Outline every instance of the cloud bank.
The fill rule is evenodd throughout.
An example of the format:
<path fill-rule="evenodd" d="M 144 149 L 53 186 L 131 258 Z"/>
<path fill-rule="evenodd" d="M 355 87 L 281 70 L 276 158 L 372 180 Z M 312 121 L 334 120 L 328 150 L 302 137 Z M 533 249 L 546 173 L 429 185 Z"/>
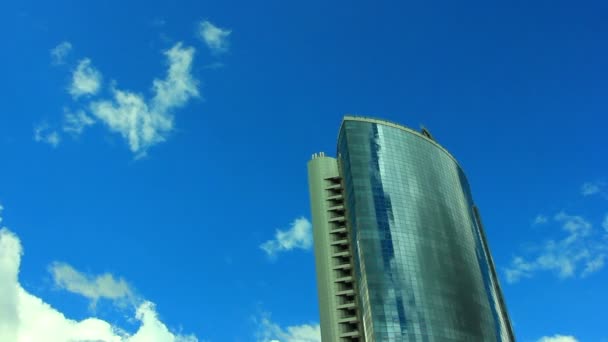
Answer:
<path fill-rule="evenodd" d="M 132 319 L 139 323 L 138 329 L 132 333 L 101 319 L 91 317 L 80 321 L 72 320 L 34 295 L 27 292 L 19 283 L 18 276 L 23 250 L 19 237 L 3 226 L 0 230 L 0 299 L 0 341 L 29 342 L 34 341 L 57 342 L 95 341 L 114 342 L 198 342 L 194 335 L 182 335 L 171 332 L 164 323 L 160 321 L 153 303 L 149 301 L 141 301 L 135 308 Z M 122 278 L 118 280 L 107 274 L 99 276 L 86 277 L 67 264 L 57 263 L 51 266 L 52 273 L 59 286 L 92 299 L 105 298 L 115 299 L 130 295 L 131 291 Z"/>

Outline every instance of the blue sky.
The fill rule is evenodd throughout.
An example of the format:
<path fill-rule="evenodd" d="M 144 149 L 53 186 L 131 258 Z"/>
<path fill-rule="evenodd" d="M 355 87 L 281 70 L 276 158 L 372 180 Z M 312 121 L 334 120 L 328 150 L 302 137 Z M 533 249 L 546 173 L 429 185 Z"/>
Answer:
<path fill-rule="evenodd" d="M 608 341 L 605 322 L 608 240 L 607 114 L 608 108 L 608 25 L 605 20 L 607 2 L 441 2 L 277 1 L 257 2 L 215 1 L 165 2 L 150 1 L 56 2 L 4 1 L 0 6 L 0 29 L 3 47 L 0 56 L 0 203 L 3 207 L 0 238 L 0 289 L 11 294 L 0 299 L 0 340 L 26 339 L 44 330 L 46 339 L 99 339 L 111 341 L 318 341 L 318 319 L 305 164 L 314 152 L 333 154 L 340 118 L 347 113 L 380 117 L 415 127 L 425 125 L 465 168 L 482 214 L 518 341 Z M 36 325 L 46 317 L 53 328 Z"/>

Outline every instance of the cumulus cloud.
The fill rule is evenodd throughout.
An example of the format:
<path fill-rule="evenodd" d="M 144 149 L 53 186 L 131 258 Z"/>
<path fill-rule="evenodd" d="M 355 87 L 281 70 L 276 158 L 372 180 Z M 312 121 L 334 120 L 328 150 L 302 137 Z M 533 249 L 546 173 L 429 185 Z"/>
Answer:
<path fill-rule="evenodd" d="M 536 342 L 578 342 L 578 341 L 575 337 L 571 336 L 559 335 L 555 335 L 553 336 L 546 336 L 541 338 Z"/>
<path fill-rule="evenodd" d="M 320 326 L 317 324 L 306 324 L 293 326 L 289 326 L 284 328 L 270 320 L 270 314 L 265 314 L 259 319 L 255 321 L 258 325 L 257 342 L 321 342 Z"/>
<path fill-rule="evenodd" d="M 12 234 L 4 227 L 0 227 L 0 292 L 3 296 L 0 296 L 0 341 L 16 341 L 16 333 L 13 328 L 19 325 L 19 319 L 17 307 L 18 303 L 19 288 L 15 284 L 13 280 L 17 278 L 19 270 L 19 263 L 22 253 L 21 247 Z"/>
<path fill-rule="evenodd" d="M 545 216 L 541 214 L 540 214 L 536 216 L 533 222 L 533 225 L 539 225 L 544 224 L 548 222 L 548 218 Z"/>
<path fill-rule="evenodd" d="M 95 95 L 100 90 L 102 81 L 102 76 L 100 72 L 92 66 L 92 61 L 88 58 L 80 60 L 76 68 L 72 74 L 72 81 L 68 90 L 74 99 L 76 99 L 84 95 Z"/>
<path fill-rule="evenodd" d="M 59 44 L 52 49 L 50 51 L 51 59 L 53 64 L 58 65 L 65 64 L 65 59 L 69 53 L 70 53 L 72 48 L 72 44 L 68 41 L 64 41 Z"/>
<path fill-rule="evenodd" d="M 200 37 L 205 43 L 208 47 L 213 53 L 219 53 L 226 52 L 229 47 L 228 38 L 231 33 L 231 30 L 221 28 L 216 26 L 210 22 L 205 20 L 200 23 L 199 28 L 199 33 Z"/>
<path fill-rule="evenodd" d="M 139 157 L 145 155 L 148 148 L 166 140 L 169 134 L 173 130 L 174 110 L 185 105 L 191 98 L 199 96 L 196 79 L 190 74 L 195 50 L 191 47 L 183 47 L 181 43 L 178 43 L 165 52 L 168 62 L 168 71 L 165 79 L 154 79 L 153 84 L 153 97 L 147 101 L 143 95 L 118 89 L 114 87 L 112 91 L 113 98 L 92 102 L 90 106 L 91 113 L 112 131 L 120 134 L 128 141 L 131 151 Z"/>
<path fill-rule="evenodd" d="M 585 182 L 581 187 L 581 194 L 584 196 L 589 196 L 597 194 L 601 192 L 603 187 L 606 184 L 602 182 L 597 181 L 599 182 Z"/>
<path fill-rule="evenodd" d="M 4 226 L 0 231 L 0 300 L 0 341 L 28 342 L 33 341 L 63 342 L 70 341 L 138 342 L 194 342 L 198 341 L 194 335 L 182 335 L 171 332 L 163 322 L 159 320 L 154 304 L 148 301 L 143 301 L 134 308 L 134 316 L 129 319 L 134 319 L 139 325 L 136 331 L 131 333 L 120 327 L 113 325 L 106 321 L 93 317 L 78 321 L 67 318 L 59 311 L 24 289 L 19 282 L 18 275 L 23 251 L 19 238 Z M 77 284 L 74 292 L 83 293 L 87 296 L 103 296 L 121 294 L 121 281 L 114 282 L 118 289 L 105 285 L 99 285 L 99 277 L 85 277 L 81 279 L 73 274 L 67 278 L 68 282 Z M 87 290 L 90 284 L 94 290 Z M 70 269 L 78 274 L 76 270 Z"/>
<path fill-rule="evenodd" d="M 289 251 L 295 249 L 302 249 L 306 250 L 311 248 L 312 244 L 312 229 L 311 224 L 305 217 L 300 217 L 293 221 L 290 228 L 286 230 L 277 230 L 274 239 L 267 241 L 260 245 L 260 248 L 266 252 L 269 256 L 274 257 L 278 253 L 284 251 Z"/>
<path fill-rule="evenodd" d="M 66 111 L 64 115 L 63 131 L 71 134 L 75 136 L 79 135 L 89 126 L 95 124 L 95 120 L 84 112 L 82 109 L 74 113 Z"/>
<path fill-rule="evenodd" d="M 505 269 L 506 282 L 514 283 L 523 278 L 530 278 L 538 271 L 552 271 L 560 278 L 567 278 L 575 276 L 585 277 L 601 269 L 604 265 L 605 255 L 608 251 L 608 245 L 602 239 L 596 239 L 591 223 L 581 216 L 569 215 L 564 212 L 559 212 L 553 217 L 554 221 L 561 225 L 561 230 L 567 234 L 560 239 L 551 239 L 533 249 L 537 254 L 527 258 L 520 256 L 513 257 L 510 266 Z"/>
<path fill-rule="evenodd" d="M 40 142 L 48 144 L 55 148 L 60 144 L 61 138 L 59 134 L 56 130 L 52 130 L 47 123 L 42 123 L 34 127 L 34 139 L 36 142 Z"/>

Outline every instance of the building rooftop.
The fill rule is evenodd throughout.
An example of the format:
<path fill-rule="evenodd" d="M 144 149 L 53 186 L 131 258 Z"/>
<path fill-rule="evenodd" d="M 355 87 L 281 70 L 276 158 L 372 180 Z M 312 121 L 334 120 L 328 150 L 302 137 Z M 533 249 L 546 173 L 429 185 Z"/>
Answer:
<path fill-rule="evenodd" d="M 351 115 L 346 114 L 343 118 L 339 131 L 340 132 L 342 131 L 342 127 L 345 121 L 359 121 L 373 123 L 395 128 L 400 129 L 407 132 L 418 136 L 424 139 L 433 144 L 440 149 L 446 153 L 456 164 L 460 166 L 457 160 L 448 150 L 438 143 L 437 143 L 433 137 L 427 129 L 423 127 L 420 132 L 400 124 L 387 120 L 363 116 Z"/>

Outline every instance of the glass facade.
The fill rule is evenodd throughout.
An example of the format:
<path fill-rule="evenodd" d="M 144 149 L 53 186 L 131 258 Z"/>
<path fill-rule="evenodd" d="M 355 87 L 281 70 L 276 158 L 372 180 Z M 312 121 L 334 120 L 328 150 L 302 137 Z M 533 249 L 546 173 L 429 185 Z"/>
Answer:
<path fill-rule="evenodd" d="M 338 162 L 343 180 L 347 219 L 351 232 L 354 266 L 361 320 L 366 341 L 514 341 L 512 330 L 480 222 L 470 194 L 469 185 L 461 168 L 450 154 L 429 138 L 403 127 L 375 120 L 345 118 L 340 131 L 338 146 Z"/>

